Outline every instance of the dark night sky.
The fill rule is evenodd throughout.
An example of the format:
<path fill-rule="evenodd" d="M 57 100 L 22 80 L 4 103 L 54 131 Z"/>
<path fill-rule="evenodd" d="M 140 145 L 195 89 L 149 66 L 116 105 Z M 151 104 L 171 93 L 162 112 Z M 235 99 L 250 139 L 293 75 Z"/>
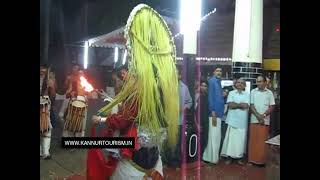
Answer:
<path fill-rule="evenodd" d="M 99 35 L 107 33 L 125 24 L 131 10 L 139 3 L 144 3 L 157 10 L 160 14 L 176 18 L 178 18 L 179 8 L 178 10 L 180 0 L 51 0 L 50 36 L 50 41 L 56 43 L 63 38 L 65 42 L 69 43 L 83 40 L 85 38 Z M 205 14 L 216 7 L 220 12 L 234 10 L 234 6 L 235 0 L 202 0 L 203 8 L 203 14 Z M 42 0 L 40 3 L 40 16 L 41 14 L 40 23 L 40 38 L 43 39 L 43 26 L 45 22 L 44 18 L 44 8 L 43 3 L 49 0 Z M 84 8 L 86 4 L 88 5 L 87 24 L 87 33 L 85 32 L 84 13 Z M 264 0 L 265 6 L 269 2 L 279 2 L 279 0 Z"/>
<path fill-rule="evenodd" d="M 50 43 L 58 43 L 64 35 L 65 42 L 69 43 L 82 40 L 84 38 L 103 34 L 111 31 L 125 24 L 130 12 L 133 8 L 135 6 L 140 3 L 145 3 L 158 10 L 166 10 L 170 12 L 176 11 L 177 1 L 167 0 L 97 0 L 51 0 L 50 15 Z M 43 28 L 45 23 L 44 16 L 44 5 L 42 4 L 40 8 L 40 16 L 41 14 L 40 23 L 40 39 L 42 39 L 44 35 L 44 30 Z M 87 22 L 88 32 L 85 34 L 84 9 L 86 2 L 88 6 Z M 175 16 L 175 14 L 168 13 L 166 15 Z"/>
<path fill-rule="evenodd" d="M 144 3 L 149 5 L 161 14 L 172 17 L 178 18 L 178 14 L 179 0 L 51 0 L 50 15 L 50 42 L 55 44 L 64 39 L 65 43 L 70 43 L 80 41 L 85 38 L 99 35 L 107 33 L 125 24 L 131 10 L 139 3 Z M 43 0 L 39 11 L 41 16 L 40 21 L 40 39 L 44 37 L 44 32 L 43 28 L 45 23 L 44 16 L 44 7 Z M 214 1 L 212 0 L 203 1 L 204 14 L 213 9 L 215 5 L 208 1 Z M 88 6 L 87 25 L 87 33 L 85 33 L 84 9 L 86 2 Z M 228 1 L 230 0 L 223 0 Z"/>
<path fill-rule="evenodd" d="M 178 18 L 179 14 L 179 0 L 42 0 L 40 3 L 40 50 L 41 54 L 44 46 L 44 26 L 48 21 L 45 20 L 45 2 L 51 1 L 50 12 L 50 29 L 49 27 L 50 37 L 49 41 L 50 47 L 49 52 L 54 53 L 53 51 L 61 52 L 61 50 L 65 44 L 76 44 L 88 38 L 108 33 L 124 25 L 132 9 L 139 3 L 144 3 L 150 6 L 159 12 L 160 14 L 175 18 Z M 202 9 L 203 15 L 217 7 L 217 13 L 222 13 L 230 11 L 234 11 L 234 6 L 235 0 L 202 0 Z M 280 0 L 264 0 L 265 6 L 270 2 L 277 2 Z M 87 7 L 87 25 L 85 22 L 85 7 Z M 276 7 L 279 7 L 279 3 L 277 3 Z"/>

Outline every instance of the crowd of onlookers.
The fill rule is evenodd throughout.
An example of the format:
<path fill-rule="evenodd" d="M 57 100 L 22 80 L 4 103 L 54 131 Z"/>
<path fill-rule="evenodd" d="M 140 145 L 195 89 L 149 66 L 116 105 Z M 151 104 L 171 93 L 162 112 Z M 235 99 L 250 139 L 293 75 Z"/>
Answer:
<path fill-rule="evenodd" d="M 178 167 L 182 161 L 182 156 L 181 149 L 185 148 L 186 143 L 181 144 L 183 126 L 186 122 L 185 113 L 191 108 L 194 102 L 195 114 L 195 127 L 199 127 L 200 133 L 200 151 L 202 161 L 212 164 L 217 164 L 220 159 L 224 159 L 226 164 L 230 164 L 234 161 L 241 165 L 245 164 L 245 158 L 249 164 L 264 165 L 266 161 L 266 154 L 267 156 L 265 141 L 269 138 L 270 116 L 273 110 L 275 103 L 275 99 L 272 91 L 268 89 L 268 78 L 262 75 L 257 77 L 256 82 L 257 87 L 253 89 L 249 93 L 245 90 L 246 86 L 246 82 L 243 78 L 239 77 L 234 78 L 232 86 L 222 87 L 221 82 L 222 69 L 218 67 L 214 69 L 213 76 L 208 79 L 203 78 L 195 84 L 195 91 L 194 100 L 190 97 L 190 92 L 187 86 L 181 79 L 181 75 L 179 72 L 180 117 L 178 123 L 180 132 L 179 139 L 176 149 L 166 154 L 167 162 L 170 166 Z"/>

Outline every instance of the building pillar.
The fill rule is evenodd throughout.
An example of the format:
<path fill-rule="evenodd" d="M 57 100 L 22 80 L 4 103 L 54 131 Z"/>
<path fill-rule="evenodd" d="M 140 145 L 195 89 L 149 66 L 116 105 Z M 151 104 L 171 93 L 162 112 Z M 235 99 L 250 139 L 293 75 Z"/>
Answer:
<path fill-rule="evenodd" d="M 262 74 L 262 53 L 263 23 L 263 0 L 236 0 L 235 16 L 234 31 L 233 48 L 232 61 L 232 73 L 234 77 L 236 76 L 244 78 L 247 81 L 251 81 L 251 88 L 256 87 L 256 77 Z"/>

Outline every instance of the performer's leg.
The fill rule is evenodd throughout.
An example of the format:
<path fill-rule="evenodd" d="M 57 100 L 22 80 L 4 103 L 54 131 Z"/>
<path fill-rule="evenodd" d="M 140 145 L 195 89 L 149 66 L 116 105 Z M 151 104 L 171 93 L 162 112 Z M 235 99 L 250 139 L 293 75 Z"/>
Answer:
<path fill-rule="evenodd" d="M 73 136 L 78 137 L 84 137 L 84 131 L 79 132 L 75 133 L 75 135 Z"/>
<path fill-rule="evenodd" d="M 39 145 L 43 147 L 41 147 L 42 153 L 42 157 L 45 159 L 50 159 L 51 157 L 49 151 L 50 150 L 51 136 L 52 126 L 50 116 L 50 110 L 47 116 L 49 125 L 49 129 L 48 132 L 41 134 L 40 139 L 41 137 L 40 143 L 41 141 L 41 145 Z M 49 105 L 49 109 L 51 108 Z"/>
<path fill-rule="evenodd" d="M 40 157 L 44 156 L 43 155 L 43 139 L 40 134 Z"/>
<path fill-rule="evenodd" d="M 43 156 L 45 159 L 49 159 L 50 157 L 50 152 L 49 154 L 51 139 L 51 129 L 46 133 L 44 133 L 42 138 L 43 140 Z"/>
<path fill-rule="evenodd" d="M 62 121 L 63 120 L 64 114 L 68 106 L 70 100 L 71 99 L 68 98 L 64 99 L 64 100 L 61 106 L 59 113 L 59 117 Z"/>
<path fill-rule="evenodd" d="M 159 153 L 159 158 L 156 164 L 154 169 L 157 171 L 163 176 L 163 165 L 162 160 L 160 155 Z"/>
<path fill-rule="evenodd" d="M 82 130 L 81 136 L 84 137 L 85 136 L 86 126 L 87 118 L 87 114 L 88 110 L 86 109 L 84 118 L 82 128 L 83 126 L 83 132 Z"/>

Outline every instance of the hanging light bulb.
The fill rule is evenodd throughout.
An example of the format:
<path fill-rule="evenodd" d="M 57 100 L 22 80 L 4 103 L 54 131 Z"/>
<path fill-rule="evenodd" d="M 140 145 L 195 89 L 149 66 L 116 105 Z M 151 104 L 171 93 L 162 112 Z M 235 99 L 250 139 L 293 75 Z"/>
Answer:
<path fill-rule="evenodd" d="M 127 51 L 126 49 L 123 56 L 122 65 L 124 65 L 126 61 Z"/>

